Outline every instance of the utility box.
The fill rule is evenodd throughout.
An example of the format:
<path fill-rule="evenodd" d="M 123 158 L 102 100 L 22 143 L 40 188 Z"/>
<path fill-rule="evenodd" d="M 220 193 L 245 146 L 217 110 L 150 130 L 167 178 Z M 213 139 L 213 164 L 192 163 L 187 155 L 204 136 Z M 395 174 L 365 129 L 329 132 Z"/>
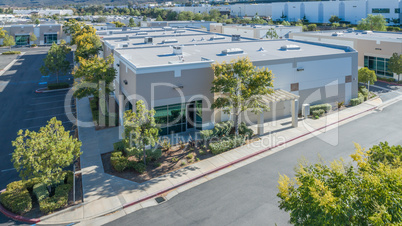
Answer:
<path fill-rule="evenodd" d="M 309 117 L 307 116 L 310 115 L 310 105 L 308 104 L 303 104 L 302 107 L 302 116 L 305 118 Z"/>

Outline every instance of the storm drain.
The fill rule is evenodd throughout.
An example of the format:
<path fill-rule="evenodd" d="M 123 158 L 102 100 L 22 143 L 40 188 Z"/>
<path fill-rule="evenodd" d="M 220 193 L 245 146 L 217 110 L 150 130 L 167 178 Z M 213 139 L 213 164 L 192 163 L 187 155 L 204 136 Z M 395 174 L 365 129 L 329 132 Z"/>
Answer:
<path fill-rule="evenodd" d="M 167 200 L 163 197 L 158 197 L 156 198 L 155 199 L 155 200 L 158 204 L 163 202 Z"/>

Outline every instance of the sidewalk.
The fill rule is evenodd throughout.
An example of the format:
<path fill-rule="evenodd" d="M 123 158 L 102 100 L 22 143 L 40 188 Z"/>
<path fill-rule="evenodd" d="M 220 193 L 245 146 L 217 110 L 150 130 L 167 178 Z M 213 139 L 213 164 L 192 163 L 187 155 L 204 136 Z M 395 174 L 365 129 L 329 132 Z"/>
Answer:
<path fill-rule="evenodd" d="M 334 145 L 338 142 L 333 136 L 333 132 L 338 126 L 372 113 L 374 109 L 382 105 L 381 99 L 377 98 L 366 102 L 360 105 L 342 110 L 316 120 L 311 119 L 299 120 L 299 127 L 291 128 L 291 118 L 279 120 L 274 123 L 265 123 L 265 134 L 260 140 L 196 163 L 143 183 L 136 183 L 104 173 L 101 157 L 101 153 L 110 152 L 113 148 L 112 144 L 119 139 L 118 128 L 113 128 L 97 131 L 93 127 L 84 127 L 79 124 L 79 134 L 82 146 L 81 164 L 83 175 L 84 204 L 67 209 L 42 218 L 40 224 L 64 224 L 74 222 L 80 222 L 84 225 L 99 225 L 130 213 L 142 208 L 157 205 L 154 196 L 161 195 L 167 200 L 180 193 L 193 187 L 224 174 L 312 137 L 318 137 Z M 77 101 L 78 117 L 82 122 L 92 122 L 92 116 L 90 111 L 88 97 Z M 332 136 L 326 136 L 325 132 L 331 130 Z"/>

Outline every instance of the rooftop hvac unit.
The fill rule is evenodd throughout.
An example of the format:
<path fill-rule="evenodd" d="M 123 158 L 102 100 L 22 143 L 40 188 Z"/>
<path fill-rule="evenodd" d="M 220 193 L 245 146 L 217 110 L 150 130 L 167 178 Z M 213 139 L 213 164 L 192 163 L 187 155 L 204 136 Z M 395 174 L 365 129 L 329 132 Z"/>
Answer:
<path fill-rule="evenodd" d="M 127 31 L 127 26 L 123 26 L 122 29 L 122 31 Z"/>
<path fill-rule="evenodd" d="M 182 55 L 182 46 L 173 46 L 173 54 L 178 55 Z"/>
<path fill-rule="evenodd" d="M 363 31 L 362 34 L 372 34 L 374 32 L 372 31 Z"/>
<path fill-rule="evenodd" d="M 241 37 L 239 36 L 241 35 L 233 34 L 231 38 L 233 42 L 234 41 L 240 41 Z"/>
<path fill-rule="evenodd" d="M 122 49 L 123 48 L 125 48 L 129 47 L 129 44 L 128 43 L 126 44 L 121 44 Z"/>
<path fill-rule="evenodd" d="M 286 50 L 284 51 L 289 50 L 299 50 L 301 49 L 300 46 L 294 45 L 285 45 L 280 47 L 281 50 Z"/>
<path fill-rule="evenodd" d="M 153 38 L 151 37 L 145 37 L 144 39 L 144 43 L 148 43 L 146 44 L 150 43 L 153 43 Z"/>
<path fill-rule="evenodd" d="M 245 52 L 241 49 L 239 48 L 229 48 L 231 49 L 222 50 L 222 52 L 221 53 L 225 55 L 237 54 L 241 54 Z"/>
<path fill-rule="evenodd" d="M 127 40 L 125 41 L 129 40 L 129 35 L 126 35 L 126 37 L 122 39 L 125 40 Z"/>
<path fill-rule="evenodd" d="M 343 33 L 338 33 L 336 32 L 331 35 L 333 36 L 343 36 Z"/>
<path fill-rule="evenodd" d="M 162 28 L 165 30 L 172 30 L 172 27 L 166 26 Z"/>
<path fill-rule="evenodd" d="M 210 41 L 215 40 L 223 40 L 226 38 L 222 36 L 212 36 L 214 37 L 210 37 L 209 41 L 210 39 Z"/>
<path fill-rule="evenodd" d="M 174 33 L 185 33 L 185 30 L 175 30 Z"/>
<path fill-rule="evenodd" d="M 347 32 L 351 33 L 354 32 L 355 29 L 353 28 L 349 28 L 348 27 Z"/>
<path fill-rule="evenodd" d="M 108 31 L 108 34 L 111 35 L 113 34 L 113 31 Z"/>
<path fill-rule="evenodd" d="M 175 39 L 166 39 L 162 41 L 163 44 L 172 43 L 177 43 L 179 42 Z"/>
<path fill-rule="evenodd" d="M 149 33 L 145 32 L 137 32 L 137 35 L 147 35 Z"/>

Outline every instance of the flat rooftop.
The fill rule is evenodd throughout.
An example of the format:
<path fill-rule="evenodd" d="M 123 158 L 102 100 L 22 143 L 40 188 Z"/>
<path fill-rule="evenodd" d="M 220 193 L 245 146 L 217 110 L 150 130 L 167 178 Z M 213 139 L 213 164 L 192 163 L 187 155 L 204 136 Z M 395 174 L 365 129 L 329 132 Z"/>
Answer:
<path fill-rule="evenodd" d="M 138 48 L 124 48 L 115 50 L 121 55 L 137 67 L 148 67 L 166 65 L 185 63 L 195 63 L 204 61 L 227 62 L 240 57 L 249 57 L 251 61 L 258 61 L 277 60 L 293 58 L 316 56 L 322 56 L 334 54 L 340 54 L 354 50 L 347 47 L 324 44 L 312 43 L 290 40 L 255 40 L 253 41 L 230 42 L 214 43 L 199 43 L 179 45 L 167 45 L 153 46 Z M 183 62 L 180 62 L 180 56 L 173 54 L 173 46 L 181 46 L 182 50 Z M 281 50 L 281 46 L 289 46 L 296 45 L 301 49 L 289 50 Z M 234 54 L 223 54 L 222 51 L 233 48 Z M 239 49 L 244 52 L 238 54 Z"/>
<path fill-rule="evenodd" d="M 401 42 L 402 44 L 402 33 L 400 32 L 378 32 L 374 31 L 370 32 L 360 31 L 355 31 L 349 32 L 346 30 L 331 30 L 333 31 L 329 31 L 307 32 L 302 33 L 304 34 L 312 35 L 317 36 L 332 37 L 347 38 L 353 39 L 374 40 L 389 41 L 394 42 Z M 334 33 L 338 33 L 338 36 L 333 36 Z M 298 33 L 292 33 L 295 35 Z"/>

